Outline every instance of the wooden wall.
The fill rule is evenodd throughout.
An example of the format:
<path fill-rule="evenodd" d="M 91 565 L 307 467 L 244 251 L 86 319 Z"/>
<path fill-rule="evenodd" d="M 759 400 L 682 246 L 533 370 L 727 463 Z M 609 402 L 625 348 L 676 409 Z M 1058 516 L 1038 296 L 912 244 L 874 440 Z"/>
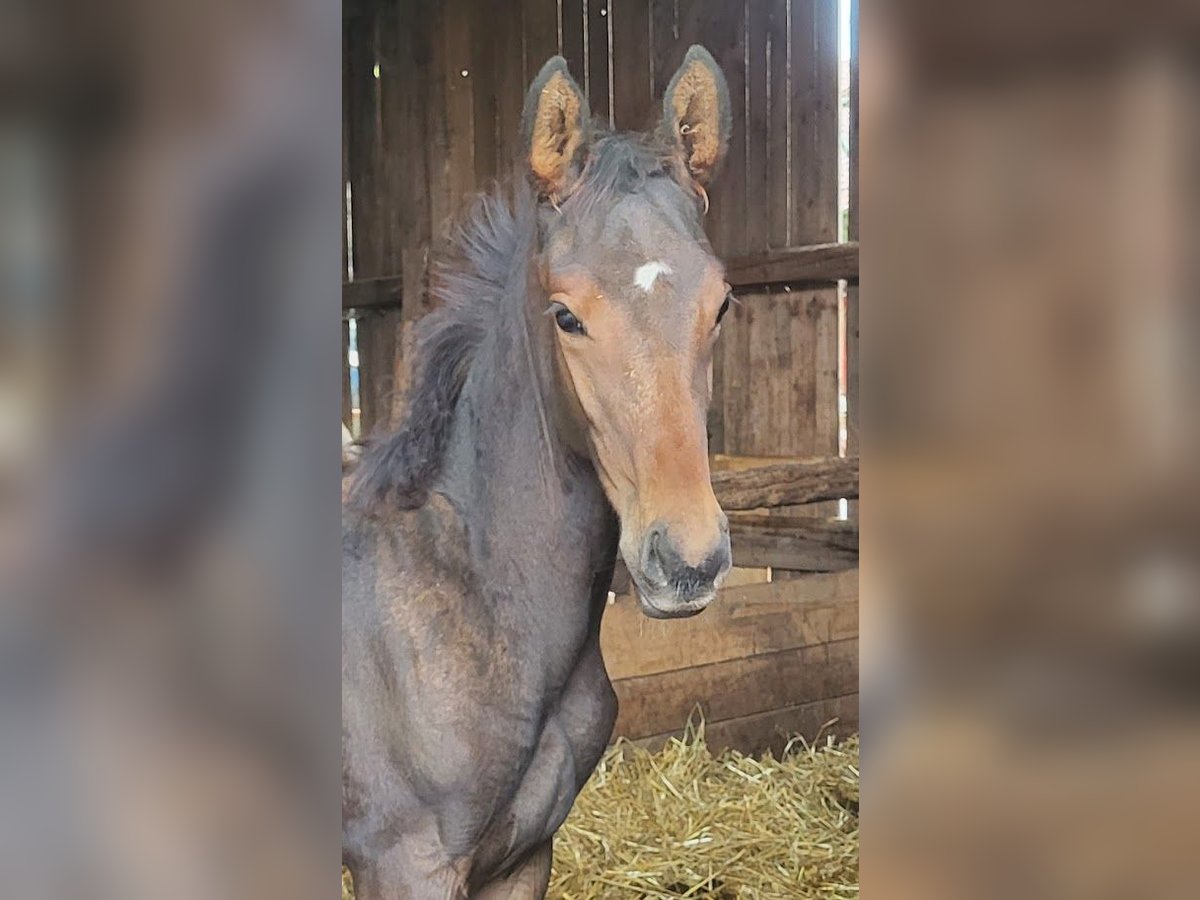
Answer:
<path fill-rule="evenodd" d="M 714 364 L 714 396 L 709 425 L 712 451 L 735 456 L 837 457 L 839 453 L 839 359 L 857 365 L 857 309 L 847 310 L 848 340 L 840 340 L 837 279 L 851 280 L 850 301 L 857 304 L 857 244 L 838 242 L 838 0 L 346 0 L 344 7 L 343 181 L 349 184 L 352 245 L 345 248 L 344 316 L 356 322 L 361 380 L 361 435 L 386 426 L 396 413 L 410 324 L 427 310 L 429 256 L 473 193 L 517 170 L 516 138 L 525 88 L 543 62 L 556 52 L 564 55 L 598 118 L 622 129 L 649 127 L 659 113 L 661 93 L 691 43 L 704 44 L 724 68 L 733 102 L 734 135 L 726 165 L 712 190 L 706 226 L 741 301 L 728 314 Z M 729 734 L 757 742 L 773 728 L 806 725 L 833 709 L 847 721 L 856 704 L 851 589 L 857 556 L 857 525 L 829 522 L 837 503 L 757 509 L 735 529 L 735 562 L 753 568 L 736 579 L 759 583 L 733 589 L 695 623 L 643 623 L 630 598 L 619 599 L 607 617 L 605 650 L 624 699 L 621 733 L 649 739 L 683 725 L 690 696 Z M 703 662 L 644 657 L 647 633 L 669 644 L 706 647 L 717 655 Z M 839 624 L 825 636 L 806 617 L 833 615 L 811 598 L 837 595 Z M 857 377 L 847 369 L 851 424 L 857 416 Z M 351 423 L 349 388 L 343 391 L 343 419 Z M 787 568 L 841 573 L 792 575 Z M 851 429 L 850 450 L 857 453 L 857 429 Z M 770 672 L 787 684 L 770 686 Z"/>
<path fill-rule="evenodd" d="M 707 742 L 715 752 L 728 746 L 745 751 L 781 750 L 790 735 L 849 734 L 858 730 L 858 610 L 857 569 L 839 573 L 810 575 L 804 579 L 726 587 L 710 608 L 697 617 L 681 620 L 654 620 L 643 615 L 633 594 L 618 596 L 605 613 L 602 628 L 602 652 L 620 702 L 616 733 L 656 747 L 681 729 L 697 710 L 704 716 Z"/>

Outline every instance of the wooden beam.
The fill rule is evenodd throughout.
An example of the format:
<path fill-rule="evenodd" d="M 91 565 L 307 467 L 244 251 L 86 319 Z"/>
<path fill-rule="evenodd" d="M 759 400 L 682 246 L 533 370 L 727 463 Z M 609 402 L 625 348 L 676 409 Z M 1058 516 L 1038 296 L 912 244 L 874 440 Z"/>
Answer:
<path fill-rule="evenodd" d="M 667 620 L 651 619 L 643 613 L 634 595 L 618 595 L 604 612 L 601 627 L 601 647 L 609 675 L 613 680 L 641 676 L 858 637 L 858 571 L 852 570 L 831 574 L 808 574 L 797 579 L 725 588 L 702 614 L 687 618 Z"/>
<path fill-rule="evenodd" d="M 853 499 L 859 497 L 859 457 L 828 457 L 803 460 L 780 461 L 745 468 L 713 471 L 711 478 L 718 502 L 727 511 L 795 505 L 844 498 Z"/>
<path fill-rule="evenodd" d="M 618 679 L 612 683 L 620 703 L 614 734 L 635 739 L 682 729 L 697 707 L 708 723 L 779 710 L 809 702 L 846 695 L 859 690 L 858 639 L 850 638 L 648 675 Z"/>
<path fill-rule="evenodd" d="M 843 278 L 855 284 L 858 279 L 859 244 L 827 244 L 796 248 L 776 249 L 732 259 L 727 264 L 726 279 L 735 287 L 788 283 L 793 284 L 832 282 Z M 360 278 L 343 284 L 343 308 L 399 307 L 402 281 L 400 277 Z"/>
<path fill-rule="evenodd" d="M 383 277 L 357 279 L 342 284 L 342 309 L 397 308 L 401 306 L 401 298 L 403 279 L 400 275 Z"/>
<path fill-rule="evenodd" d="M 771 249 L 731 259 L 726 262 L 726 280 L 736 288 L 778 284 L 798 284 L 831 283 L 841 279 L 857 284 L 859 276 L 859 244 L 855 242 L 819 244 L 799 247 Z"/>
<path fill-rule="evenodd" d="M 858 525 L 845 520 L 805 517 L 775 517 L 735 513 L 730 516 L 730 531 L 734 564 L 745 568 L 772 567 L 797 571 L 830 572 L 853 568 L 858 565 Z"/>
<path fill-rule="evenodd" d="M 843 739 L 858 732 L 859 696 L 857 692 L 839 697 L 814 701 L 791 707 L 722 721 L 705 723 L 705 743 L 711 753 L 718 754 L 727 749 L 733 749 L 746 754 L 757 755 L 767 750 L 780 755 L 793 735 L 801 735 L 807 740 L 814 743 L 828 735 Z M 680 730 L 638 739 L 632 743 L 656 753 L 673 737 L 680 737 Z"/>

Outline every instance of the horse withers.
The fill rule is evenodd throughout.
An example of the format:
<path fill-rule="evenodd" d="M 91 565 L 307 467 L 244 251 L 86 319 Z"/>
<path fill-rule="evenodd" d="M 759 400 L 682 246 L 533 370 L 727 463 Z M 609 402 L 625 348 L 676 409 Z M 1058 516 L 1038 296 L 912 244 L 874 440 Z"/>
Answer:
<path fill-rule="evenodd" d="M 731 564 L 727 523 L 710 486 L 705 423 L 711 392 L 711 358 L 730 291 L 702 229 L 708 183 L 725 155 L 731 120 L 726 82 L 710 54 L 692 46 L 664 95 L 662 120 L 652 133 L 612 133 L 589 121 L 585 99 L 559 56 L 547 62 L 529 89 L 521 131 L 528 171 L 507 196 L 482 198 L 437 279 L 441 307 L 421 322 L 415 341 L 418 353 L 404 425 L 365 453 L 346 501 L 343 556 L 343 850 L 360 898 L 542 898 L 549 878 L 552 839 L 611 736 L 617 703 L 599 651 L 599 627 L 619 546 L 646 614 L 659 618 L 692 615 L 707 606 Z"/>

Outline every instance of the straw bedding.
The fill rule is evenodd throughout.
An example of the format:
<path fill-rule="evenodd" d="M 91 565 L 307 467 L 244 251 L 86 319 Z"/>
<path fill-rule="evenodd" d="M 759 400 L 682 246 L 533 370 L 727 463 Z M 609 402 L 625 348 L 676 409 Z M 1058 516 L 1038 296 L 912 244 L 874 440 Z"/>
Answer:
<path fill-rule="evenodd" d="M 859 745 L 857 737 L 839 743 L 830 738 L 815 747 L 795 740 L 778 761 L 769 754 L 757 759 L 729 751 L 714 757 L 705 744 L 702 724 L 654 754 L 621 740 L 608 751 L 555 838 L 553 875 L 548 896 L 557 900 L 618 900 L 622 898 L 708 898 L 712 900 L 774 900 L 778 898 L 856 898 L 858 894 L 858 857 Z M 343 899 L 351 897 L 344 877 Z"/>

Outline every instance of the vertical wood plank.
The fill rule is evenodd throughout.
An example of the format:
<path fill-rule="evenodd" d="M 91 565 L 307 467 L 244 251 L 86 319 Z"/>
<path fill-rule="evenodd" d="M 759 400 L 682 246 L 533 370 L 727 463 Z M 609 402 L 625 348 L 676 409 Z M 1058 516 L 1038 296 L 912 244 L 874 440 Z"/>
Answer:
<path fill-rule="evenodd" d="M 598 120 L 607 125 L 611 124 L 610 84 L 609 0 L 584 0 L 584 9 L 587 25 L 587 92 L 592 113 Z"/>
<path fill-rule="evenodd" d="M 389 169 L 389 181 L 395 185 L 388 213 L 395 223 L 392 253 L 395 264 L 387 274 L 402 274 L 404 279 L 401 294 L 405 319 L 415 318 L 426 310 L 426 276 L 425 253 L 432 231 L 429 192 L 429 159 L 425 105 L 428 99 L 431 59 L 430 36 L 430 0 L 413 0 L 401 3 L 392 1 L 387 21 L 387 40 L 381 39 L 380 68 L 381 116 L 385 155 Z"/>
<path fill-rule="evenodd" d="M 377 174 L 371 199 L 377 206 L 376 234 L 370 235 L 374 258 L 365 274 L 384 276 L 402 274 L 401 216 L 411 201 L 411 175 L 406 171 L 410 164 L 404 124 L 408 99 L 405 92 L 409 81 L 411 31 L 399 21 L 399 0 L 381 0 L 374 8 L 376 19 L 376 57 L 373 75 L 378 93 L 379 154 L 376 160 Z"/>
<path fill-rule="evenodd" d="M 652 0 L 651 15 L 651 32 L 654 57 L 654 96 L 659 102 L 671 79 L 681 64 L 687 49 L 692 44 L 702 41 L 703 27 L 713 7 L 702 0 Z"/>
<path fill-rule="evenodd" d="M 792 352 L 792 365 L 787 383 L 791 398 L 789 408 L 787 454 L 800 456 L 809 455 L 812 444 L 812 429 L 815 418 L 815 386 L 813 377 L 815 354 L 815 323 L 812 315 L 811 292 L 793 292 L 796 313 L 790 320 L 790 337 Z"/>
<path fill-rule="evenodd" d="M 523 150 L 518 148 L 520 120 L 527 83 L 525 78 L 524 63 L 523 7 L 505 4 L 496 21 L 497 44 L 496 69 L 496 133 L 498 174 L 502 179 L 516 171 L 517 162 L 525 157 Z"/>
<path fill-rule="evenodd" d="M 793 245 L 828 242 L 837 240 L 837 0 L 792 0 L 791 43 L 791 92 L 793 132 L 791 144 L 792 218 L 793 230 L 790 238 Z"/>
<path fill-rule="evenodd" d="M 747 295 L 745 303 L 753 308 L 748 338 L 747 374 L 748 388 L 745 399 L 749 414 L 742 445 L 747 453 L 758 455 L 778 452 L 778 424 L 775 415 L 786 411 L 776 410 L 769 387 L 776 376 L 778 354 L 775 304 L 770 293 Z"/>
<path fill-rule="evenodd" d="M 769 246 L 774 247 L 787 246 L 790 238 L 790 215 L 789 136 L 792 124 L 789 114 L 790 100 L 790 86 L 788 80 L 789 35 L 786 0 L 772 0 L 764 4 L 766 19 L 766 55 L 767 93 L 766 174 L 768 189 L 766 216 Z"/>
<path fill-rule="evenodd" d="M 814 324 L 813 391 L 814 410 L 812 455 L 825 456 L 838 456 L 839 413 L 838 408 L 838 368 L 840 347 L 838 332 L 838 305 L 836 289 L 824 289 L 813 293 L 812 303 Z"/>
<path fill-rule="evenodd" d="M 668 82 L 681 64 L 688 48 L 693 44 L 703 42 L 705 38 L 705 30 L 714 14 L 714 5 L 708 0 L 676 0 L 676 33 L 666 60 L 666 78 Z M 727 18 L 732 15 L 732 5 L 719 11 Z M 709 31 L 717 31 L 713 26 Z"/>
<path fill-rule="evenodd" d="M 427 10 L 430 58 L 426 87 L 425 116 L 425 130 L 427 146 L 427 189 L 430 211 L 430 243 L 434 244 L 445 235 L 452 208 L 449 180 L 449 154 L 447 120 L 447 56 L 443 32 L 446 26 L 446 4 L 437 0 L 431 0 Z"/>
<path fill-rule="evenodd" d="M 612 22 L 613 113 L 616 128 L 623 130 L 648 130 L 653 124 L 651 109 L 653 105 L 653 91 L 651 71 L 650 22 L 650 4 L 645 0 L 617 0 L 611 3 L 610 15 Z"/>
<path fill-rule="evenodd" d="M 770 298 L 774 313 L 772 320 L 773 333 L 770 337 L 775 347 L 769 385 L 764 386 L 764 392 L 768 395 L 773 415 L 774 429 L 770 437 L 770 443 L 762 450 L 766 455 L 791 453 L 796 444 L 794 436 L 799 412 L 794 407 L 789 385 L 796 375 L 798 355 L 792 341 L 793 324 L 801 316 L 797 294 L 776 290 Z"/>
<path fill-rule="evenodd" d="M 678 29 L 676 0 L 649 0 L 650 20 L 651 78 L 652 95 L 655 101 L 660 101 L 667 85 L 674 72 L 669 57 L 677 43 Z"/>
<path fill-rule="evenodd" d="M 559 40 L 560 13 L 558 0 L 522 0 L 522 21 L 523 25 L 525 70 L 524 81 L 527 86 L 547 60 L 561 52 Z M 562 14 L 565 17 L 568 0 L 561 0 Z M 582 27 L 577 30 L 582 36 Z"/>
<path fill-rule="evenodd" d="M 496 0 L 474 0 L 471 21 L 471 48 L 469 66 L 473 105 L 473 136 L 474 190 L 486 190 L 498 173 L 496 130 L 497 108 L 497 58 L 500 51 L 498 40 L 502 27 L 501 20 L 509 18 L 508 5 Z"/>
<path fill-rule="evenodd" d="M 586 88 L 589 75 L 585 57 L 585 12 L 587 0 L 560 0 L 561 28 L 561 55 L 566 59 L 571 74 L 582 88 Z"/>
<path fill-rule="evenodd" d="M 378 82 L 374 76 L 377 53 L 376 16 L 365 13 L 347 22 L 349 58 L 348 66 L 350 107 L 349 111 L 350 131 L 348 142 L 349 173 L 352 189 L 351 214 L 354 238 L 353 256 L 356 278 L 382 274 L 379 269 L 382 252 L 380 221 L 379 188 L 381 145 Z"/>
<path fill-rule="evenodd" d="M 476 185 L 474 159 L 474 84 L 477 74 L 471 71 L 471 59 L 473 23 L 471 0 L 442 0 L 443 15 L 441 32 L 445 55 L 444 82 L 445 86 L 447 159 L 446 172 L 449 200 L 447 229 L 462 210 L 466 199 L 473 194 Z"/>
<path fill-rule="evenodd" d="M 728 258 L 743 252 L 745 243 L 746 199 L 746 185 L 745 22 L 745 4 L 736 0 L 728 0 L 715 6 L 709 4 L 695 9 L 704 14 L 697 33 L 698 41 L 706 46 L 722 70 L 728 84 L 732 115 L 732 132 L 725 162 L 717 178 L 708 188 L 711 205 L 706 227 L 718 255 Z"/>
<path fill-rule="evenodd" d="M 790 43 L 790 106 L 791 131 L 789 244 L 798 245 L 838 240 L 838 0 L 791 0 Z M 796 440 L 803 455 L 836 455 L 838 444 L 838 407 L 837 366 L 839 349 L 836 288 L 805 291 L 802 334 L 793 336 L 804 342 L 796 377 L 803 397 L 801 428 Z M 805 515 L 834 515 L 836 503 L 807 507 Z"/>
<path fill-rule="evenodd" d="M 769 170 L 767 156 L 769 135 L 768 80 L 768 28 L 767 11 L 773 3 L 754 3 L 747 0 L 746 93 L 747 100 L 745 140 L 745 206 L 743 219 L 745 231 L 741 245 L 744 252 L 753 252 L 766 249 L 768 245 Z"/>
<path fill-rule="evenodd" d="M 392 188 L 384 202 L 394 227 L 388 231 L 388 274 L 402 274 L 401 308 L 368 317 L 370 353 L 366 362 L 372 393 L 371 426 L 377 428 L 395 421 L 400 413 L 401 390 L 406 374 L 403 336 L 410 323 L 428 311 L 428 252 L 432 234 L 429 121 L 425 108 L 429 101 L 432 58 L 432 0 L 384 0 L 380 7 L 380 99 L 384 155 Z"/>

